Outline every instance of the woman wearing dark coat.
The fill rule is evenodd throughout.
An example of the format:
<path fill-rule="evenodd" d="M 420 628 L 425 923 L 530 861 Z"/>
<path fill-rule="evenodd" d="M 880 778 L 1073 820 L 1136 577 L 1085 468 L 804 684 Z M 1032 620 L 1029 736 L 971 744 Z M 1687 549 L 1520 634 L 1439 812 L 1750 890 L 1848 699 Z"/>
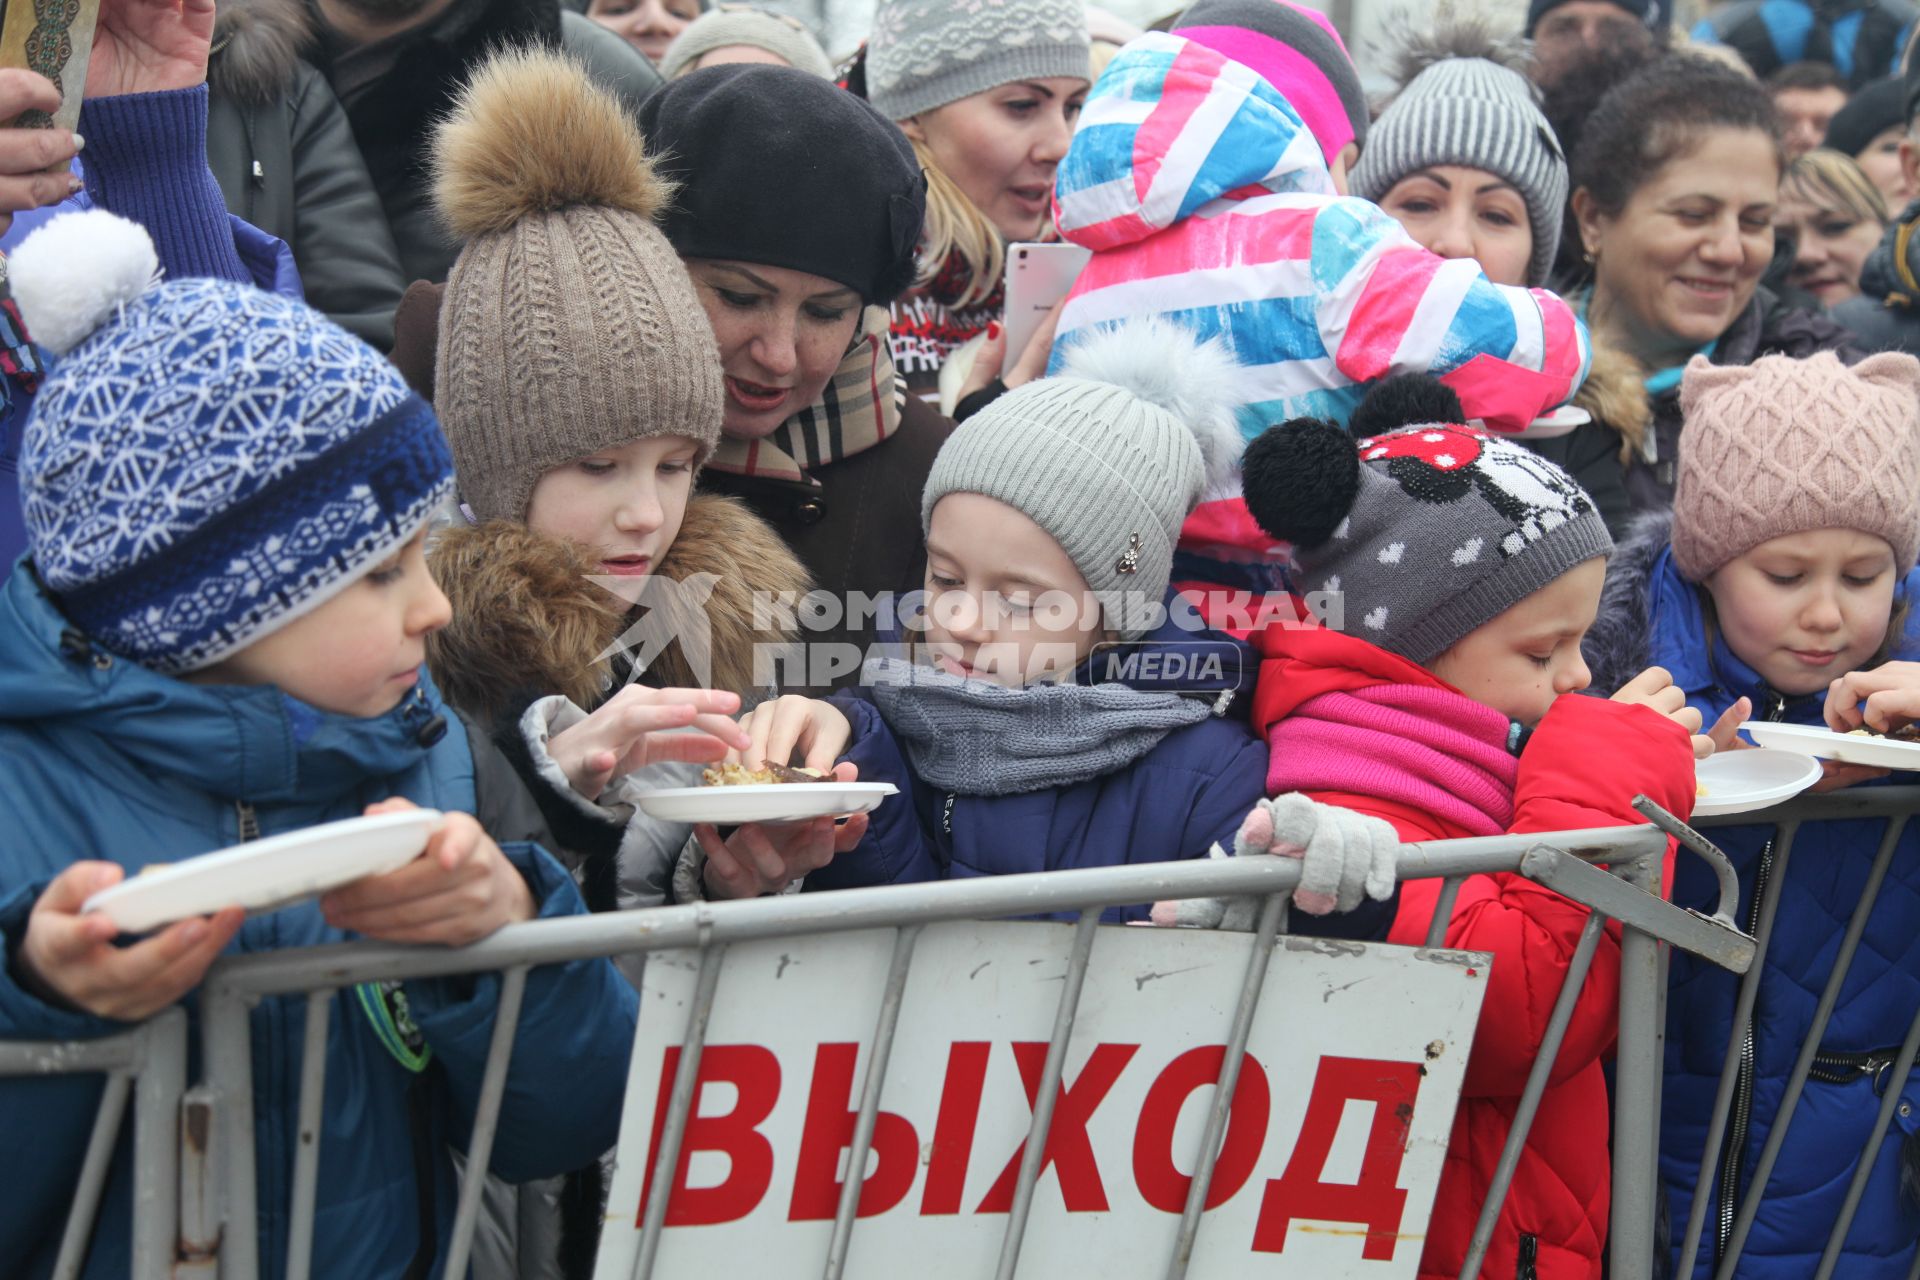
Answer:
<path fill-rule="evenodd" d="M 1695 353 L 1718 364 L 1746 365 L 1766 353 L 1802 357 L 1824 349 L 1857 359 L 1847 332 L 1825 316 L 1786 305 L 1760 282 L 1774 258 L 1774 213 L 1783 159 L 1779 117 L 1765 91 L 1741 74 L 1699 57 L 1675 54 L 1644 67 L 1606 93 L 1587 120 L 1572 159 L 1572 214 L 1587 278 L 1585 294 L 1562 290 L 1582 303 L 1594 342 L 1595 376 L 1576 402 L 1595 418 L 1544 453 L 1588 479 L 1592 457 L 1614 450 L 1623 465 L 1626 495 L 1633 514 L 1670 507 L 1677 459 L 1684 442 L 1678 396 L 1681 369 Z M 1648 132 L 1647 120 L 1662 120 L 1670 127 Z"/>

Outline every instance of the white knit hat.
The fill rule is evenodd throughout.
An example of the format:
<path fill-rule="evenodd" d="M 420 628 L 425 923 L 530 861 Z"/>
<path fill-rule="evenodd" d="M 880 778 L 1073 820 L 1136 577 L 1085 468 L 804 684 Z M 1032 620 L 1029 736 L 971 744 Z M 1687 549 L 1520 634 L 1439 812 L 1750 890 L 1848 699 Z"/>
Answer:
<path fill-rule="evenodd" d="M 964 6 L 951 0 L 880 0 L 867 51 L 866 78 L 869 102 L 896 122 L 1009 82 L 1058 77 L 1090 78 L 1090 40 L 1083 0 L 977 0 Z"/>

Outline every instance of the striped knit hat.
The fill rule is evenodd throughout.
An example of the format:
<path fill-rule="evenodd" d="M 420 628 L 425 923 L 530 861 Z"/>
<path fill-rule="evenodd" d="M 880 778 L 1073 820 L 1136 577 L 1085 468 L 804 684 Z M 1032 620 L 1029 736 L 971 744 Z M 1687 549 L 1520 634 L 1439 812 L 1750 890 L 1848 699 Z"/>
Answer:
<path fill-rule="evenodd" d="M 1452 165 L 1484 170 L 1514 185 L 1527 206 L 1533 241 L 1527 283 L 1543 286 L 1554 261 L 1561 232 L 1561 215 L 1568 193 L 1568 167 L 1555 134 L 1535 102 L 1529 82 L 1520 73 L 1483 58 L 1452 58 L 1431 65 L 1412 80 L 1375 122 L 1367 144 L 1349 179 L 1351 194 L 1377 203 L 1407 175 L 1432 166 Z"/>

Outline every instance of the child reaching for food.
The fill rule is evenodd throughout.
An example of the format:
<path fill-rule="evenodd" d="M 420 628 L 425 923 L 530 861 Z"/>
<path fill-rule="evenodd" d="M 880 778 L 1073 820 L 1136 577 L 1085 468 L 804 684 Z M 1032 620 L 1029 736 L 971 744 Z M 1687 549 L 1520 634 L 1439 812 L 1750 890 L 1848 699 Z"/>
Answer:
<path fill-rule="evenodd" d="M 1513 442 L 1461 426 L 1458 400 L 1439 382 L 1411 374 L 1379 384 L 1353 414 L 1351 434 L 1327 421 L 1301 418 L 1270 429 L 1250 445 L 1243 463 L 1247 508 L 1269 534 L 1295 546 L 1294 588 L 1340 594 L 1345 629 L 1267 626 L 1253 636 L 1262 656 L 1252 722 L 1271 748 L 1268 792 L 1292 801 L 1299 795 L 1386 821 L 1405 842 L 1641 823 L 1631 800 L 1643 793 L 1684 819 L 1693 809 L 1695 739 L 1702 721 L 1660 670 L 1643 673 L 1611 701 L 1577 696 L 1589 683 L 1579 644 L 1598 607 L 1610 538 L 1588 495 L 1560 469 Z M 1588 910 L 1515 873 L 1471 876 L 1459 888 L 1445 945 L 1494 953 L 1489 985 L 1420 1269 L 1422 1277 L 1456 1275 Z M 1607 1095 L 1601 1065 L 1617 1026 L 1618 944 L 1607 936 L 1596 955 L 1493 1235 L 1484 1274 L 1584 1280 L 1600 1276 L 1609 1191 Z M 1422 946 L 1438 902 L 1438 880 L 1403 885 L 1389 940 Z"/>
<path fill-rule="evenodd" d="M 1169 604 L 1168 579 L 1179 528 L 1210 475 L 1237 454 L 1231 408 L 1216 397 L 1231 359 L 1218 343 L 1200 344 L 1174 326 L 1152 320 L 1118 328 L 1077 348 L 1063 375 L 1024 385 L 973 417 L 942 447 L 921 500 L 928 547 L 925 628 L 898 652 L 867 663 L 868 697 L 769 702 L 748 718 L 756 752 L 781 760 L 797 748 L 817 767 L 819 742 L 848 740 L 843 756 L 862 780 L 894 782 L 903 792 L 875 809 L 860 843 L 806 875 L 807 890 L 1194 858 L 1234 839 L 1263 793 L 1268 753 L 1241 718 L 1252 675 L 1245 646 L 1202 628 L 1190 610 Z M 1337 903 L 1349 912 L 1296 916 L 1295 930 L 1364 939 L 1384 935 L 1392 889 L 1391 873 L 1373 883 L 1374 901 L 1352 891 Z M 708 887 L 717 892 L 777 889 L 703 831 Z M 1145 904 L 1112 915 L 1145 920 Z"/>
<path fill-rule="evenodd" d="M 423 546 L 429 517 L 452 491 L 452 461 L 433 414 L 376 352 L 301 303 L 219 280 L 154 282 L 158 262 L 144 230 L 103 212 L 56 218 L 23 244 L 8 263 L 15 295 L 38 341 L 58 356 L 25 429 L 19 470 L 30 549 L 0 591 L 0 801 L 10 832 L 0 863 L 0 1037 L 69 1040 L 105 1036 L 183 999 L 192 1015 L 201 978 L 216 957 L 364 938 L 463 946 L 513 922 L 581 913 L 569 875 L 537 844 L 495 841 L 520 805 L 449 715 L 422 667 L 425 638 L 448 621 L 448 604 L 427 571 Z M 458 1193 L 451 1151 L 471 1125 L 501 987 L 483 976 L 362 985 L 334 993 L 312 1254 L 317 1276 L 398 1277 L 445 1251 Z M 489 1168 L 510 1181 L 554 1175 L 593 1161 L 614 1142 L 636 1012 L 636 995 L 604 959 L 540 967 L 529 974 Z M 333 820 L 415 804 L 447 814 L 422 856 L 395 870 L 250 920 L 232 906 L 124 946 L 86 899 L 139 868 Z M 98 1077 L 0 1083 L 0 1148 L 36 1159 L 0 1210 L 0 1256 L 23 1275 L 51 1270 L 102 1087 Z M 265 998 L 251 1014 L 262 1255 L 285 1257 L 303 996 Z M 738 739 L 730 697 L 706 695 L 668 717 L 691 735 L 633 735 L 632 756 L 716 758 Z M 130 1182 L 123 1149 L 90 1244 L 88 1276 L 128 1275 Z"/>
<path fill-rule="evenodd" d="M 1897 731 L 1920 711 L 1913 662 L 1920 646 L 1909 619 L 1920 540 L 1920 362 L 1905 354 L 1876 355 L 1849 369 L 1830 353 L 1799 360 L 1770 356 L 1740 368 L 1690 363 L 1680 393 L 1685 422 L 1673 512 L 1646 517 L 1615 559 L 1587 650 L 1601 688 L 1648 660 L 1665 666 L 1696 710 L 1848 731 Z M 1844 931 L 1886 832 L 1885 820 L 1864 818 L 1800 824 L 1784 867 L 1772 824 L 1710 831 L 1740 873 L 1742 927 L 1755 928 L 1764 899 L 1778 903 L 1725 1144 L 1701 1158 L 1729 1039 L 1739 978 L 1676 950 L 1670 975 L 1661 1166 L 1678 1250 L 1697 1189 L 1713 1197 L 1698 1258 L 1677 1258 L 1673 1275 L 1709 1275 L 1722 1255 Z M 1887 1090 L 1920 1105 L 1915 1082 L 1881 1078 L 1920 998 L 1920 829 L 1906 827 L 1853 962 L 1745 1246 L 1739 1274 L 1765 1279 L 1800 1275 L 1824 1246 Z M 1879 1150 L 1835 1273 L 1870 1280 L 1911 1274 L 1920 1210 L 1903 1184 L 1914 1175 L 1913 1125 L 1902 1119 Z M 1689 860 L 1678 869 L 1673 898 L 1700 907 L 1716 896 L 1709 870 Z M 1880 771 L 1828 762 L 1821 790 L 1864 781 Z"/>

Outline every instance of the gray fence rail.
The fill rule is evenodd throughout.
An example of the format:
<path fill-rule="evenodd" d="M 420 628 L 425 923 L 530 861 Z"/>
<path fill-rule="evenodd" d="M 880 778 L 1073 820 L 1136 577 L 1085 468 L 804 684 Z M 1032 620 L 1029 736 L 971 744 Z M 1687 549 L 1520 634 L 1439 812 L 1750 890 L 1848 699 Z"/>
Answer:
<path fill-rule="evenodd" d="M 532 968 L 576 959 L 672 949 L 695 949 L 700 971 L 645 1211 L 636 1277 L 652 1276 L 719 975 L 731 943 L 882 928 L 896 929 L 896 942 L 847 1167 L 864 1169 L 887 1071 L 888 1053 L 920 927 L 940 922 L 1076 912 L 1079 919 L 996 1275 L 1014 1276 L 1097 923 L 1106 906 L 1224 895 L 1263 899 L 1227 1036 L 1227 1047 L 1176 1241 L 1161 1273 L 1176 1280 L 1186 1274 L 1271 952 L 1287 925 L 1287 896 L 1299 881 L 1299 862 L 1275 858 L 1129 866 L 671 907 L 515 925 L 472 947 L 453 950 L 361 943 L 236 957 L 214 966 L 200 992 L 201 1081 L 183 1093 L 185 1048 L 178 1010 L 129 1035 L 89 1045 L 0 1045 L 0 1072 L 106 1070 L 140 1085 L 137 1196 L 137 1279 L 191 1273 L 250 1280 L 260 1275 L 249 1017 L 262 998 L 305 995 L 306 1016 L 286 1275 L 297 1280 L 309 1275 L 328 1017 L 333 994 L 359 982 L 482 973 L 502 975 L 501 996 L 467 1156 L 471 1168 L 485 1168 L 493 1141 L 526 974 Z M 1398 851 L 1399 878 L 1443 880 L 1427 945 L 1442 943 L 1459 885 L 1472 874 L 1522 873 L 1590 909 L 1461 1275 L 1477 1278 L 1509 1182 L 1601 937 L 1610 922 L 1621 926 L 1621 981 L 1611 1237 L 1612 1273 L 1623 1280 L 1645 1280 L 1652 1268 L 1660 1097 L 1663 946 L 1679 947 L 1754 981 L 1756 944 L 1733 923 L 1739 893 L 1730 865 L 1709 842 L 1650 804 L 1647 826 L 1408 844 Z M 1711 863 L 1722 892 L 1712 914 L 1681 910 L 1658 896 L 1669 833 Z M 126 1096 L 109 1086 L 67 1230 L 77 1268 Z M 482 1179 L 467 1178 L 456 1214 L 446 1273 L 461 1275 L 473 1245 Z M 860 1178 L 847 1178 L 820 1273 L 841 1276 L 855 1224 Z M 174 1135 L 163 1157 L 153 1157 L 154 1132 Z M 1852 797 L 1835 797 L 1849 816 L 1860 816 Z"/>

